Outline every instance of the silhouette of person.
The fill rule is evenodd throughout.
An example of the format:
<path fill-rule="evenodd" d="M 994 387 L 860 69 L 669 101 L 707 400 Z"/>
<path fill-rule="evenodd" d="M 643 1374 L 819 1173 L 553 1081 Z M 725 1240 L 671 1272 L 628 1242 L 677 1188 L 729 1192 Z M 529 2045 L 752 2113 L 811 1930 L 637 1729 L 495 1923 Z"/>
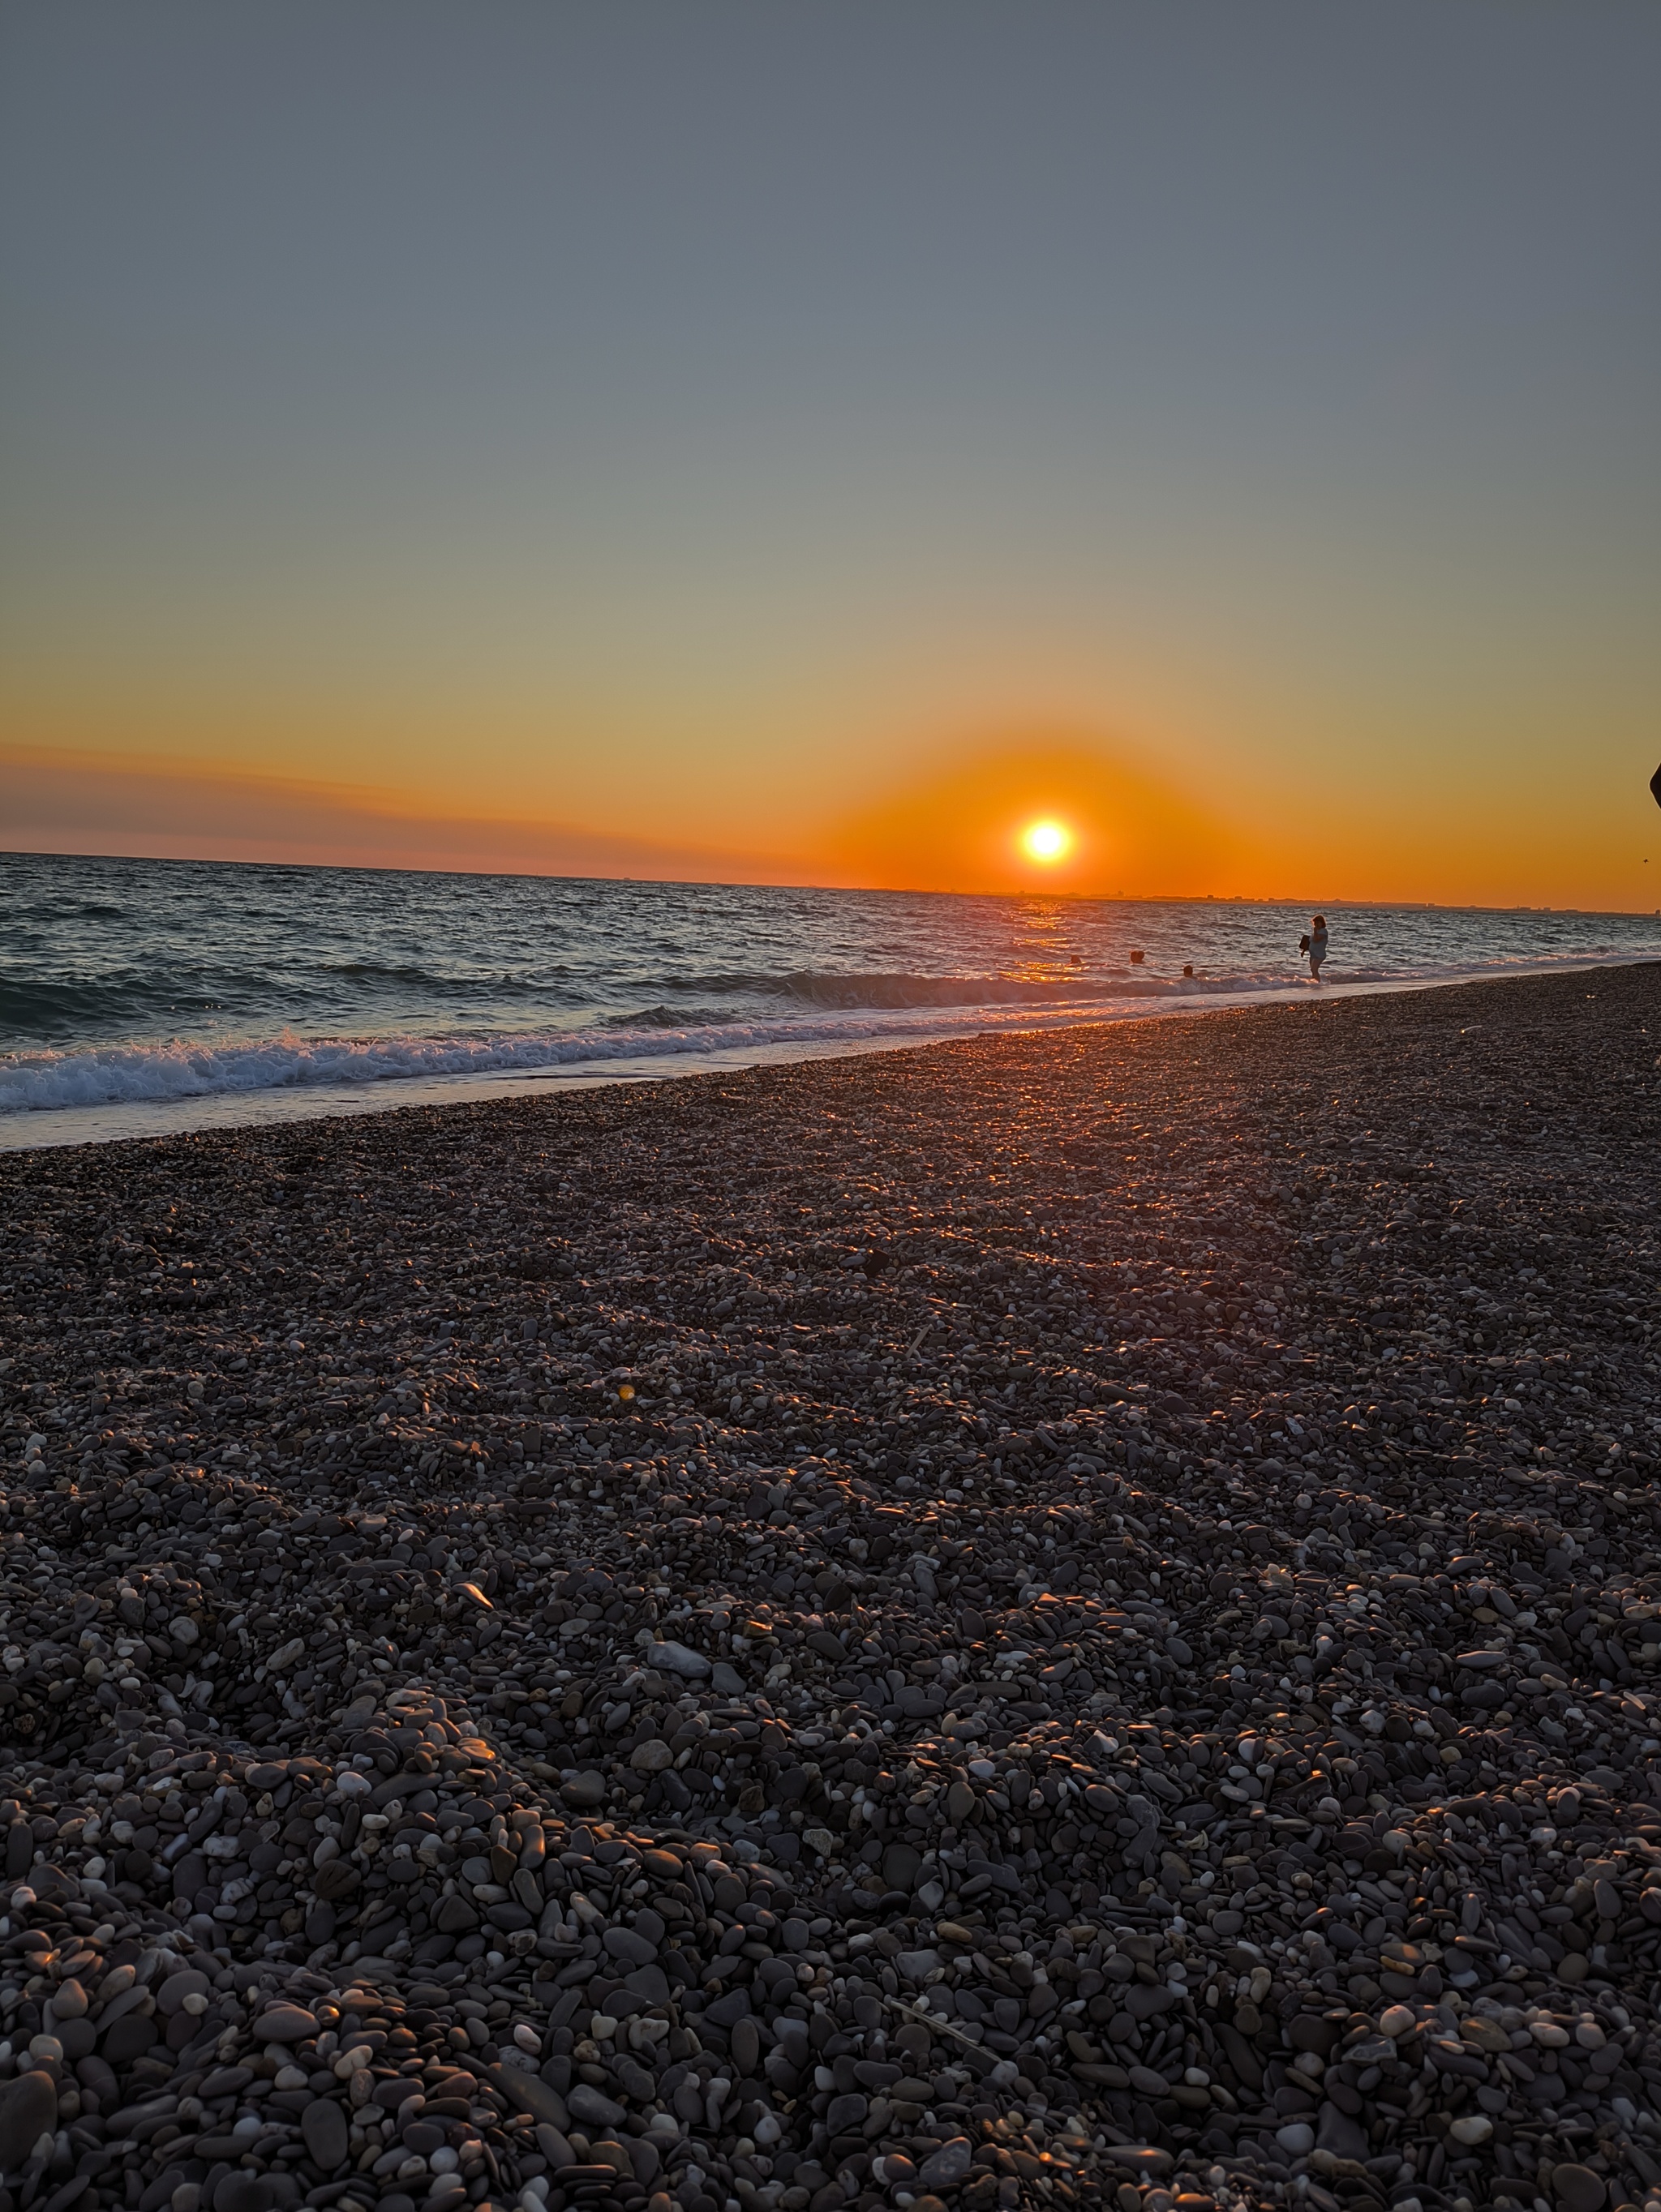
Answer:
<path fill-rule="evenodd" d="M 1320 968 L 1328 953 L 1328 933 L 1325 917 L 1317 914 L 1313 917 L 1310 934 L 1302 941 L 1301 947 L 1307 954 L 1311 978 L 1318 983 L 1320 980 Z"/>

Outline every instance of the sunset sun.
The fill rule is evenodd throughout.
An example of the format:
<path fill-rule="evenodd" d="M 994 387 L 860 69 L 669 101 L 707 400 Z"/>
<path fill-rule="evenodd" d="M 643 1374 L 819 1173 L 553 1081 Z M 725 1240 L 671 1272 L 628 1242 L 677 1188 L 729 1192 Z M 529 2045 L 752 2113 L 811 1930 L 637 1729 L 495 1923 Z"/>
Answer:
<path fill-rule="evenodd" d="M 1045 819 L 1033 823 L 1024 830 L 1019 840 L 1022 850 L 1030 860 L 1045 864 L 1053 863 L 1065 858 L 1074 842 L 1072 832 L 1057 821 Z"/>

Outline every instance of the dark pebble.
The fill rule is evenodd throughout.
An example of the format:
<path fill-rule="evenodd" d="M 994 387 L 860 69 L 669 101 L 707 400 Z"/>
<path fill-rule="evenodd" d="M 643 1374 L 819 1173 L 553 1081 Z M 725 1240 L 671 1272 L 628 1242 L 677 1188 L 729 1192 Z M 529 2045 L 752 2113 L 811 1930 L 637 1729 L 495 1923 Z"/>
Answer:
<path fill-rule="evenodd" d="M 315 2165 L 326 2175 L 333 2172 L 348 2156 L 349 2134 L 346 2116 L 341 2106 L 327 2097 L 317 2097 L 307 2106 L 301 2116 L 301 2130 L 307 2151 Z"/>
<path fill-rule="evenodd" d="M 269 2212 L 274 2200 L 271 2185 L 265 2177 L 233 2172 L 221 2178 L 214 2192 L 212 2212 Z"/>
<path fill-rule="evenodd" d="M 1554 2168 L 1551 2178 L 1552 2193 L 1565 2212 L 1602 2212 L 1609 2197 L 1603 2179 L 1585 2165 L 1567 2162 Z"/>
<path fill-rule="evenodd" d="M 58 2112 L 58 2093 L 52 2080 L 42 2071 L 28 2071 L 0 2087 L 0 2171 L 9 2174 L 17 2172 L 29 2158 L 42 2134 L 56 2129 Z"/>

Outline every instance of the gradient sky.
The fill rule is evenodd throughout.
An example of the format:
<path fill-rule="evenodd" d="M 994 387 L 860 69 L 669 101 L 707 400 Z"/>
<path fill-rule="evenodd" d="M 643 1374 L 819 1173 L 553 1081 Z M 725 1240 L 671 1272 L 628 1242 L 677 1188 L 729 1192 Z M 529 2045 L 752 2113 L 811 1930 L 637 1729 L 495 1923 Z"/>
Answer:
<path fill-rule="evenodd" d="M 246 854 L 983 885 L 1016 867 L 998 823 L 1052 810 L 1077 823 L 1076 887 L 1657 908 L 1661 822 L 1645 787 L 1661 751 L 1661 12 L 1647 0 L 1391 0 L 1390 6 L 1088 0 L 38 0 L 0 13 L 0 847 Z"/>

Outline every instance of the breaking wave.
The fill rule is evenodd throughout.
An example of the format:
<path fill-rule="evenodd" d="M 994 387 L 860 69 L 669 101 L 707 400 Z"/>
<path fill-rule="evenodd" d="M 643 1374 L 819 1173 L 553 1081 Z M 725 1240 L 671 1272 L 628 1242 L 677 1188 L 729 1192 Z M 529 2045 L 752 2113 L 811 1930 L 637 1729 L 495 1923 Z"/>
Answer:
<path fill-rule="evenodd" d="M 307 1037 L 289 1031 L 267 1039 L 216 1043 L 187 1041 L 31 1052 L 0 1056 L 0 1115 L 63 1109 L 161 1103 L 299 1089 L 352 1088 L 463 1076 L 524 1075 L 626 1060 L 705 1059 L 794 1044 L 819 1048 L 886 1039 L 898 1042 L 987 1031 L 1046 1028 L 1313 993 L 1269 970 L 1204 977 L 1141 977 L 1110 984 L 904 975 L 802 975 L 780 979 L 776 996 L 801 1005 L 803 1012 L 759 1019 L 700 1008 L 691 1020 L 659 1004 L 581 1026 L 523 1033 Z M 1357 988 L 1404 987 L 1620 962 L 1634 957 L 1611 950 L 1554 959 L 1504 960 L 1446 969 L 1354 969 L 1322 991 L 1328 997 Z"/>

